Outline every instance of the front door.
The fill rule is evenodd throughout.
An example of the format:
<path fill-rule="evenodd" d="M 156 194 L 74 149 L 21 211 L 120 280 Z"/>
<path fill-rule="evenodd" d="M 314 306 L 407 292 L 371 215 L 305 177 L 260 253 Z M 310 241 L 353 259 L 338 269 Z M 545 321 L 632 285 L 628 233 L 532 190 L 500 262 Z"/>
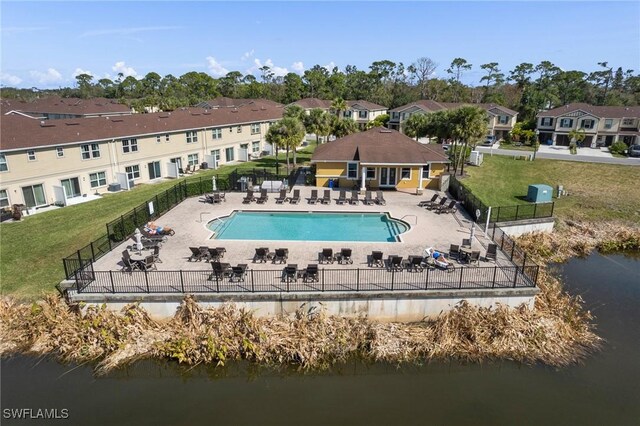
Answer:
<path fill-rule="evenodd" d="M 148 163 L 149 175 L 149 179 L 152 180 L 161 177 L 160 167 L 160 163 L 161 162 L 158 161 L 154 162 Z"/>
<path fill-rule="evenodd" d="M 44 193 L 43 187 L 40 183 L 40 185 L 35 185 L 22 188 L 25 204 L 29 207 L 34 207 L 46 205 L 46 201 Z"/>
<path fill-rule="evenodd" d="M 380 170 L 380 187 L 395 187 L 396 183 L 396 168 L 382 167 Z"/>
<path fill-rule="evenodd" d="M 69 179 L 61 180 L 61 184 L 65 192 L 65 196 L 67 199 L 81 196 L 80 186 L 78 178 L 73 178 Z"/>

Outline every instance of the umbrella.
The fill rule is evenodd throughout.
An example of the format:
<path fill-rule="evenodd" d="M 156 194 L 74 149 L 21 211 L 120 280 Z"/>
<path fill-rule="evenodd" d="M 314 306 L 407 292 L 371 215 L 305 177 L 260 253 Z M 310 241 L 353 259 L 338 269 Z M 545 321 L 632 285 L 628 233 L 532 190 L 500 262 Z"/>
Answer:
<path fill-rule="evenodd" d="M 137 227 L 134 233 L 134 234 L 134 235 L 136 242 L 135 246 L 138 252 L 142 252 L 141 251 L 143 247 L 142 240 L 142 235 L 139 229 Z"/>
<path fill-rule="evenodd" d="M 216 176 L 213 176 L 212 179 L 212 191 L 217 191 L 217 187 Z"/>
<path fill-rule="evenodd" d="M 471 229 L 470 232 L 470 240 L 472 244 L 475 232 L 475 223 L 472 223 Z"/>

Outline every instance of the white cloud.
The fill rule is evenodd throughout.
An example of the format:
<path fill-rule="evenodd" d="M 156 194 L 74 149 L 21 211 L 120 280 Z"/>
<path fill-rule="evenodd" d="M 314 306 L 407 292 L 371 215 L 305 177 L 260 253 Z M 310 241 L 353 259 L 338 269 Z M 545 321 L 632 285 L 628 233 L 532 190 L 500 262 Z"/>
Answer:
<path fill-rule="evenodd" d="M 291 67 L 293 70 L 299 74 L 302 74 L 304 71 L 304 65 L 302 61 L 296 61 L 298 62 L 294 62 Z"/>
<path fill-rule="evenodd" d="M 252 50 L 244 53 L 240 59 L 242 60 L 240 61 L 245 61 L 252 57 L 253 57 L 255 51 L 253 48 Z"/>
<path fill-rule="evenodd" d="M 268 58 L 264 63 L 258 58 L 254 58 L 254 66 L 250 68 L 246 71 L 247 74 L 251 73 L 252 74 L 258 72 L 261 67 L 265 66 L 269 67 L 275 76 L 284 76 L 289 72 L 287 68 L 275 66 L 272 60 Z"/>
<path fill-rule="evenodd" d="M 85 74 L 87 74 L 93 77 L 94 77 L 94 75 L 91 71 L 80 69 L 82 68 L 75 68 L 77 69 L 73 72 L 72 77 L 73 78 L 75 79 L 78 75 Z"/>
<path fill-rule="evenodd" d="M 208 67 L 210 71 L 210 73 L 214 76 L 220 77 L 225 75 L 229 72 L 228 69 L 224 68 L 221 64 L 217 62 L 215 58 L 211 56 L 210 56 L 206 58 L 208 63 Z"/>
<path fill-rule="evenodd" d="M 125 62 L 123 61 L 118 61 L 120 62 L 116 62 L 114 66 L 112 66 L 112 70 L 117 74 L 122 73 L 125 78 L 129 76 L 137 77 L 137 72 L 132 67 L 126 66 Z"/>
<path fill-rule="evenodd" d="M 330 73 L 336 66 L 336 64 L 332 61 L 326 65 L 324 65 L 324 68 L 328 70 Z"/>
<path fill-rule="evenodd" d="M 15 86 L 19 84 L 23 81 L 22 79 L 16 76 L 6 73 L 2 72 L 1 74 L 0 72 L 0 85 L 7 85 Z"/>
<path fill-rule="evenodd" d="M 58 82 L 63 80 L 62 74 L 53 68 L 48 68 L 46 72 L 34 71 L 30 71 L 31 77 L 39 83 L 42 84 L 46 84 Z"/>

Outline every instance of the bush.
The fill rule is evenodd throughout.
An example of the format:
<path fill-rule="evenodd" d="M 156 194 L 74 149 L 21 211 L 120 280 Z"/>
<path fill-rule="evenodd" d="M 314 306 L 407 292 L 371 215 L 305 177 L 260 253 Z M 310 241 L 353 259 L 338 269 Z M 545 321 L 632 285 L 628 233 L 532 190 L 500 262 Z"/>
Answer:
<path fill-rule="evenodd" d="M 626 153 L 628 147 L 624 142 L 620 141 L 614 143 L 609 147 L 609 151 L 613 154 L 618 154 L 622 155 Z"/>

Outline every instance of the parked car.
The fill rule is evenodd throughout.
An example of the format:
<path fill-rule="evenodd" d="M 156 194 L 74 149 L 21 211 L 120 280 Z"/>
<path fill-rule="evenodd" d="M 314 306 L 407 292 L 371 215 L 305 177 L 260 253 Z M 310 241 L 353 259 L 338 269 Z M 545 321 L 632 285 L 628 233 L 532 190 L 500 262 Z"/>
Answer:
<path fill-rule="evenodd" d="M 640 157 L 640 145 L 633 145 L 629 147 L 628 152 L 628 156 L 631 157 Z"/>
<path fill-rule="evenodd" d="M 494 135 L 488 135 L 486 138 L 486 139 L 483 144 L 483 145 L 487 146 L 491 146 L 495 144 L 496 143 L 496 139 Z"/>

